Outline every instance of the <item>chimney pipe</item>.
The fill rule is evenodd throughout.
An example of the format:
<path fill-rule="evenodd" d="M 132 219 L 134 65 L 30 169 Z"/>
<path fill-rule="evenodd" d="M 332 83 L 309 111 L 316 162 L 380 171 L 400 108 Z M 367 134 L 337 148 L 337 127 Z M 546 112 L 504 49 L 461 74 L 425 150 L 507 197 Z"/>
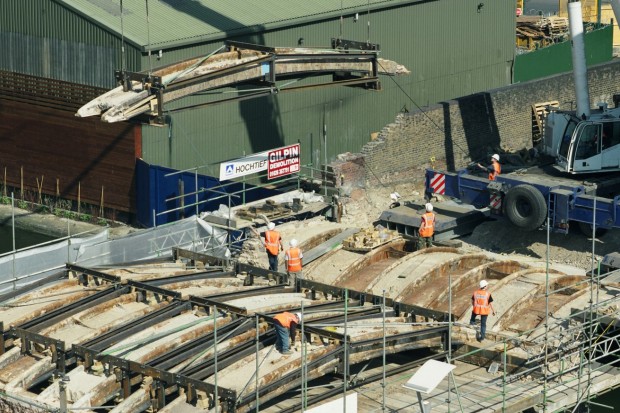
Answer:
<path fill-rule="evenodd" d="M 585 52 L 583 23 L 581 1 L 568 2 L 569 28 L 571 38 L 573 71 L 577 105 L 577 117 L 590 117 L 590 107 L 585 56 Z"/>

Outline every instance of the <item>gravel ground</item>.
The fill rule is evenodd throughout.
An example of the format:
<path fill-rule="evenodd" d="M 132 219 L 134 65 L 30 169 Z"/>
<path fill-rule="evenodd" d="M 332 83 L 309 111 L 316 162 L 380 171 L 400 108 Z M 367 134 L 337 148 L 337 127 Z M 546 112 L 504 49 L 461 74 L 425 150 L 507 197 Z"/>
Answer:
<path fill-rule="evenodd" d="M 478 226 L 471 235 L 461 238 L 464 249 L 475 251 L 480 250 L 490 251 L 518 259 L 521 255 L 545 260 L 548 252 L 550 262 L 564 264 L 588 270 L 593 268 L 593 256 L 595 262 L 608 253 L 620 251 L 620 230 L 611 230 L 594 240 L 584 234 L 577 228 L 571 228 L 568 234 L 551 233 L 547 245 L 547 232 L 543 230 L 531 231 L 524 231 L 510 224 L 507 220 L 499 219 L 485 222 Z M 345 214 L 342 219 L 342 226 L 359 227 L 371 226 L 379 217 L 382 211 L 390 207 L 390 193 L 397 192 L 402 196 L 401 200 L 423 202 L 423 188 L 419 182 L 401 184 L 390 187 L 378 187 L 370 189 L 355 189 L 350 192 L 350 196 L 342 198 L 345 208 Z M 331 226 L 336 225 L 319 217 L 314 219 L 318 222 L 305 222 L 298 227 L 288 224 L 280 228 L 284 240 L 297 237 L 302 243 L 305 235 L 312 235 L 326 230 Z"/>

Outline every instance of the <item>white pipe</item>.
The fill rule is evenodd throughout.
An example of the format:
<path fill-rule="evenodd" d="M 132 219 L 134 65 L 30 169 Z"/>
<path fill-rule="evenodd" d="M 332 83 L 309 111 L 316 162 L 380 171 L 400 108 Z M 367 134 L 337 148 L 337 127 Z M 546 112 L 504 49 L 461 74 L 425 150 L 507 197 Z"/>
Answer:
<path fill-rule="evenodd" d="M 571 38 L 573 71 L 577 105 L 577 116 L 581 116 L 590 117 L 590 106 L 588 89 L 584 39 L 582 11 L 580 1 L 568 2 L 569 27 Z"/>

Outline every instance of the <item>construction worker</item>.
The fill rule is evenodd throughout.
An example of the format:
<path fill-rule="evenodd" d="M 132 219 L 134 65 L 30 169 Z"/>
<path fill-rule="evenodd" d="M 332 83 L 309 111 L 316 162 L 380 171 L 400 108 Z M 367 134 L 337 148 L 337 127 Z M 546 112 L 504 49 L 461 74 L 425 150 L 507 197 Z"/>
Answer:
<path fill-rule="evenodd" d="M 300 313 L 293 314 L 288 312 L 284 312 L 274 316 L 274 326 L 276 330 L 276 342 L 275 346 L 277 351 L 284 355 L 292 354 L 292 351 L 290 351 L 289 336 L 294 344 L 297 325 L 301 324 L 302 317 Z"/>
<path fill-rule="evenodd" d="M 470 325 L 475 326 L 475 320 L 477 315 L 480 315 L 481 323 L 480 333 L 477 337 L 477 339 L 480 343 L 485 337 L 486 327 L 486 323 L 489 313 L 496 314 L 492 304 L 493 299 L 489 291 L 487 291 L 488 283 L 486 280 L 481 280 L 479 284 L 479 289 L 474 292 L 472 296 L 472 305 L 473 307 L 470 319 Z"/>
<path fill-rule="evenodd" d="M 268 230 L 264 234 L 264 245 L 266 249 L 267 254 L 269 263 L 269 270 L 274 271 L 278 271 L 278 255 L 279 251 L 283 251 L 282 241 L 279 232 L 275 230 L 275 224 L 272 222 L 268 222 Z"/>
<path fill-rule="evenodd" d="M 486 167 L 482 165 L 479 163 L 477 163 L 477 166 L 484 170 L 488 171 L 488 179 L 493 182 L 496 178 L 501 172 L 501 166 L 499 162 L 500 158 L 498 154 L 493 154 L 491 158 L 491 165 L 490 165 Z"/>
<path fill-rule="evenodd" d="M 298 242 L 296 239 L 292 239 L 289 243 L 289 249 L 285 253 L 285 258 L 288 277 L 288 281 L 290 286 L 295 286 L 296 279 L 303 279 L 302 268 L 302 263 L 303 255 L 301 250 L 298 246 Z"/>
<path fill-rule="evenodd" d="M 433 211 L 433 205 L 430 203 L 426 203 L 425 208 L 426 212 L 422 215 L 419 229 L 418 244 L 418 249 L 421 249 L 432 246 L 432 238 L 434 233 L 435 219 L 435 214 L 431 211 Z"/>

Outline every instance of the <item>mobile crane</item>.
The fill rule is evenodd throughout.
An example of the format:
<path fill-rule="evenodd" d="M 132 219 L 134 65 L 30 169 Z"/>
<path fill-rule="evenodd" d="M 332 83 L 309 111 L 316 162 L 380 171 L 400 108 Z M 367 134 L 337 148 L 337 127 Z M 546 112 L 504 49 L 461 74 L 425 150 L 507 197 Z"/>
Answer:
<path fill-rule="evenodd" d="M 554 159 L 552 168 L 540 168 L 527 174 L 512 173 L 497 176 L 493 181 L 473 175 L 467 170 L 452 173 L 428 169 L 425 176 L 427 197 L 437 193 L 459 199 L 465 203 L 481 207 L 488 206 L 492 214 L 507 217 L 515 226 L 527 230 L 536 230 L 546 222 L 554 232 L 567 233 L 571 223 L 577 223 L 584 233 L 620 227 L 620 196 L 616 195 L 620 186 L 620 174 L 613 172 L 620 170 L 620 99 L 614 95 L 615 108 L 609 110 L 605 104 L 599 104 L 597 109 L 591 110 L 588 95 L 581 9 L 581 2 L 569 2 L 568 6 L 571 37 L 573 45 L 573 67 L 577 100 L 577 111 L 552 110 L 547 117 L 541 151 Z M 587 175 L 588 180 L 576 181 L 574 177 L 582 177 Z"/>

